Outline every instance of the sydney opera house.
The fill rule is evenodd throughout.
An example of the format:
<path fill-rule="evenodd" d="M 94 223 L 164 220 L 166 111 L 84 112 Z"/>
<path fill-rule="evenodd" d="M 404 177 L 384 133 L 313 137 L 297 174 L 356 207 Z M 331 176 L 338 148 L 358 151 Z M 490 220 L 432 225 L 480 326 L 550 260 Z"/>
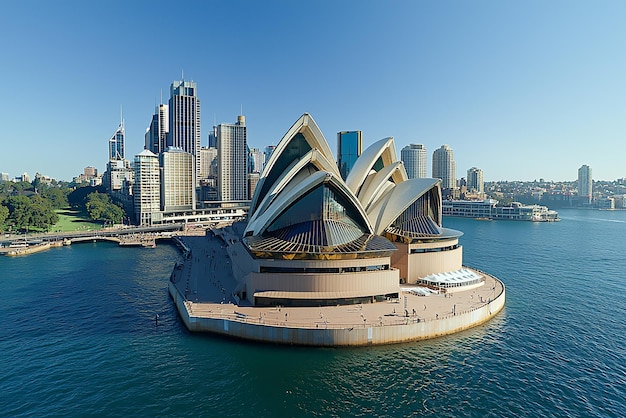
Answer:
<path fill-rule="evenodd" d="M 305 113 L 291 127 L 277 145 L 258 181 L 246 221 L 212 228 L 202 237 L 182 237 L 186 261 L 176 265 L 170 279 L 169 291 L 183 321 L 190 331 L 211 332 L 239 338 L 276 343 L 322 346 L 352 346 L 395 343 L 431 338 L 464 330 L 489 320 L 504 307 L 505 291 L 503 283 L 489 274 L 464 266 L 458 231 L 442 227 L 442 201 L 440 179 L 408 179 L 403 163 L 397 159 L 393 137 L 378 140 L 361 153 L 344 180 L 341 175 L 328 144 L 312 117 Z"/>
<path fill-rule="evenodd" d="M 255 306 L 326 306 L 373 303 L 399 297 L 402 284 L 414 284 L 441 273 L 462 271 L 462 248 L 458 242 L 461 232 L 442 227 L 441 189 L 439 179 L 408 179 L 402 162 L 397 159 L 393 137 L 385 138 L 374 143 L 361 154 L 346 179 L 342 179 L 332 153 L 323 135 L 311 116 L 304 113 L 281 140 L 268 161 L 255 190 L 243 239 L 247 259 L 248 272 L 239 278 L 237 296 Z"/>

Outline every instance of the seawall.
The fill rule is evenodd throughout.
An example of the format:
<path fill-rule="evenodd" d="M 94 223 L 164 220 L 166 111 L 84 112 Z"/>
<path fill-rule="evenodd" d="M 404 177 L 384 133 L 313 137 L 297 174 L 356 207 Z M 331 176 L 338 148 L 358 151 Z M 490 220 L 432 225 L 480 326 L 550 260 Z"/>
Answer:
<path fill-rule="evenodd" d="M 489 320 L 504 307 L 506 295 L 504 284 L 495 277 L 489 276 L 502 286 L 500 293 L 491 300 L 477 307 L 463 311 L 444 315 L 431 319 L 422 319 L 415 317 L 404 317 L 392 325 L 374 322 L 342 326 L 314 323 L 307 324 L 277 323 L 269 323 L 265 318 L 237 313 L 231 304 L 214 307 L 208 311 L 185 299 L 174 283 L 169 282 L 169 292 L 186 327 L 193 332 L 209 332 L 238 338 L 263 342 L 296 345 L 319 346 L 361 346 L 400 343 L 434 338 L 455 333 L 481 324 Z"/>

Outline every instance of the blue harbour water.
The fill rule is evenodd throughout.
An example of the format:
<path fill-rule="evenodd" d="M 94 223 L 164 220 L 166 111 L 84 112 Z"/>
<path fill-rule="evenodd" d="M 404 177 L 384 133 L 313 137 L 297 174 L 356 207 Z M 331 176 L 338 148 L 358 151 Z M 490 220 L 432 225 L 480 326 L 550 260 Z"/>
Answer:
<path fill-rule="evenodd" d="M 626 212 L 562 210 L 559 224 L 445 218 L 445 226 L 461 230 L 465 263 L 500 277 L 507 286 L 507 307 L 488 324 L 447 337 L 407 344 L 349 349 L 309 348 L 266 345 L 187 333 L 166 292 L 169 275 L 180 255 L 174 246 L 160 244 L 156 249 L 120 248 L 111 244 L 79 244 L 18 258 L 0 257 L 0 416 L 450 416 L 485 417 L 519 416 L 618 417 L 626 414 Z"/>

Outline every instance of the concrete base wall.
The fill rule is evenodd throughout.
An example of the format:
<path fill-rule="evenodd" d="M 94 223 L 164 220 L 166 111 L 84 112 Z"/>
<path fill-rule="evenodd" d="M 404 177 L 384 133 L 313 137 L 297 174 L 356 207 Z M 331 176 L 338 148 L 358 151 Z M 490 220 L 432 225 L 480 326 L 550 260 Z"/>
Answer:
<path fill-rule="evenodd" d="M 422 278 L 432 274 L 454 271 L 462 268 L 463 251 L 461 246 L 453 250 L 437 252 L 417 253 L 410 253 L 411 249 L 420 247 L 414 244 L 410 245 L 394 243 L 398 249 L 392 256 L 392 266 L 400 270 L 400 277 L 406 283 L 415 284 L 419 278 Z"/>
<path fill-rule="evenodd" d="M 348 328 L 309 328 L 285 327 L 253 323 L 253 319 L 239 317 L 233 314 L 222 314 L 217 317 L 199 317 L 190 313 L 192 304 L 184 299 L 174 284 L 169 283 L 169 292 L 186 327 L 193 332 L 210 332 L 245 339 L 273 343 L 315 346 L 360 346 L 399 343 L 433 338 L 458 332 L 481 324 L 489 320 L 503 308 L 505 303 L 505 289 L 489 303 L 475 309 L 419 322 L 413 318 L 407 318 L 404 325 L 364 326 L 356 326 Z"/>
<path fill-rule="evenodd" d="M 255 292 L 269 290 L 282 292 L 305 293 L 335 294 L 339 297 L 363 297 L 399 293 L 399 278 L 397 269 L 378 271 L 342 273 L 250 273 L 246 278 L 246 284 L 250 299 Z"/>

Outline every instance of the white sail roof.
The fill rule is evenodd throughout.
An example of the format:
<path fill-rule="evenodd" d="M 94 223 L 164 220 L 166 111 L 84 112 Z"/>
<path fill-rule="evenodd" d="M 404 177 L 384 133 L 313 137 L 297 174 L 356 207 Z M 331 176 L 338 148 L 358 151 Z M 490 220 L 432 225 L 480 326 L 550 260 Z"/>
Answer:
<path fill-rule="evenodd" d="M 321 131 L 311 116 L 306 112 L 296 121 L 279 142 L 266 164 L 260 178 L 256 188 L 255 193 L 251 202 L 250 211 L 254 213 L 267 192 L 280 176 L 284 170 L 296 160 L 301 159 L 310 149 L 318 149 L 321 154 L 329 161 L 334 161 L 334 157 Z M 327 169 L 333 174 L 340 178 L 339 170 L 336 165 L 333 165 Z"/>

